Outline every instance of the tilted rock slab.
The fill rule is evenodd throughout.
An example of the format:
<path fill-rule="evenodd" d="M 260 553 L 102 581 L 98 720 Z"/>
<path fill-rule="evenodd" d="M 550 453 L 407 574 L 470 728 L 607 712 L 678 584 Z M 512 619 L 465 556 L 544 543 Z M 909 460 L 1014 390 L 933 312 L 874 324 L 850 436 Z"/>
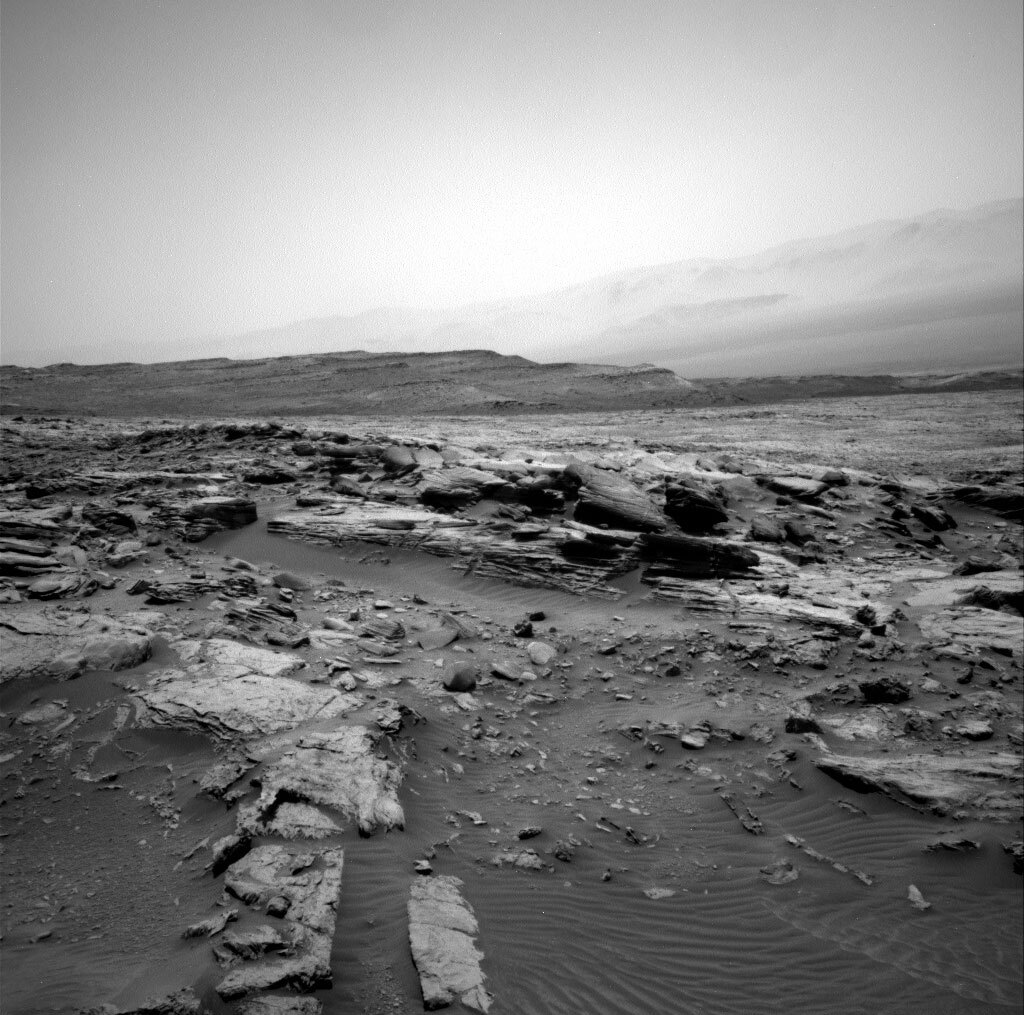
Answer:
<path fill-rule="evenodd" d="M 137 666 L 149 658 L 152 652 L 153 634 L 148 629 L 112 616 L 97 616 L 90 613 L 43 609 L 9 614 L 0 621 L 0 638 L 4 647 L 0 657 L 0 683 L 21 678 L 70 679 L 92 670 L 120 670 Z"/>
<path fill-rule="evenodd" d="M 225 887 L 230 894 L 250 906 L 266 910 L 269 903 L 274 912 L 284 911 L 285 936 L 290 938 L 294 955 L 258 961 L 233 970 L 215 988 L 223 1000 L 233 1000 L 262 991 L 285 987 L 301 991 L 308 991 L 333 984 L 330 957 L 341 892 L 344 851 L 338 848 L 307 852 L 276 845 L 264 845 L 253 849 L 225 871 Z"/>
<path fill-rule="evenodd" d="M 817 767 L 841 783 L 862 792 L 879 791 L 902 803 L 910 802 L 923 805 L 937 814 L 971 817 L 984 820 L 1007 821 L 1019 820 L 1024 802 L 1024 782 L 1021 757 L 1010 753 L 979 753 L 953 755 L 911 754 L 880 757 L 858 757 L 827 754 L 816 760 Z"/>
<path fill-rule="evenodd" d="M 361 834 L 370 835 L 379 830 L 404 827 L 404 812 L 396 794 L 402 779 L 402 771 L 390 761 L 376 757 L 374 753 L 381 736 L 362 726 L 346 726 L 330 732 L 303 737 L 296 747 L 268 766 L 262 777 L 262 790 L 259 799 L 239 816 L 240 824 L 250 822 L 252 832 L 260 833 L 261 825 L 278 819 L 275 832 L 291 837 L 288 829 L 280 826 L 286 815 L 282 815 L 280 801 L 302 801 L 330 808 L 355 821 Z"/>
<path fill-rule="evenodd" d="M 432 1010 L 445 1007 L 458 1000 L 468 1007 L 484 1012 L 488 1011 L 493 997 L 483 987 L 484 975 L 479 965 L 483 955 L 475 946 L 474 939 L 478 932 L 478 925 L 472 910 L 461 896 L 462 880 L 453 876 L 434 876 L 415 880 L 412 884 L 408 908 L 410 948 L 419 974 L 425 1009 Z"/>

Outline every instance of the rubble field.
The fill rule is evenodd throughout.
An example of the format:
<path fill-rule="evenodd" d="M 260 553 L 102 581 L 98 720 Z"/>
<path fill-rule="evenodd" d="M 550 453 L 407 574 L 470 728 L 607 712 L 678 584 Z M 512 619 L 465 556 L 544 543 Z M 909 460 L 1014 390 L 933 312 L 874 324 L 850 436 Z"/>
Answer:
<path fill-rule="evenodd" d="M 301 1015 L 466 1010 L 517 1015 L 649 1012 L 1020 1012 L 1022 991 L 1024 516 L 1020 391 L 835 399 L 769 406 L 494 418 L 136 419 L 4 417 L 0 489 L 0 814 L 2 1007 L 6 1015 L 38 1013 Z"/>

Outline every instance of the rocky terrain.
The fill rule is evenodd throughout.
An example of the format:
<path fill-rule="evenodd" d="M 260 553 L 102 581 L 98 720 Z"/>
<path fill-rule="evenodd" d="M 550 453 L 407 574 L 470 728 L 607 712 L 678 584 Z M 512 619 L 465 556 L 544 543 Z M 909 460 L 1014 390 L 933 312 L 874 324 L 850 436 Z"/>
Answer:
<path fill-rule="evenodd" d="M 12 416 L 38 414 L 144 418 L 162 415 L 218 418 L 225 416 L 315 416 L 327 414 L 452 414 L 500 415 L 741 405 L 848 396 L 1021 389 L 1022 369 L 868 376 L 862 375 L 769 376 L 688 380 L 665 368 L 648 364 L 630 367 L 573 362 L 541 363 L 480 349 L 438 353 L 385 353 L 343 352 L 250 359 L 205 359 L 151 364 L 117 363 L 88 366 L 66 363 L 40 368 L 0 366 L 4 413 Z"/>
<path fill-rule="evenodd" d="M 236 375 L 222 418 L 159 417 L 167 404 L 154 389 L 152 419 L 119 419 L 21 414 L 4 419 L 0 537 L 2 949 L 4 1013 L 385 1013 L 441 1008 L 512 1013 L 777 1011 L 898 1012 L 1019 1012 L 1022 981 L 1022 700 L 1024 497 L 1019 390 L 832 399 L 771 406 L 535 416 L 386 415 L 313 417 L 233 415 L 245 391 Z"/>

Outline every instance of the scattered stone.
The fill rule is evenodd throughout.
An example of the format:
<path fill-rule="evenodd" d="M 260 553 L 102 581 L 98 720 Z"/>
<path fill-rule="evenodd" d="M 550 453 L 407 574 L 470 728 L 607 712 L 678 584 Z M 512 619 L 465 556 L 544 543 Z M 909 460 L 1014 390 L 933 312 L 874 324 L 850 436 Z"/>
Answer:
<path fill-rule="evenodd" d="M 764 879 L 770 884 L 778 886 L 788 884 L 798 879 L 799 871 L 789 860 L 779 859 L 768 865 L 761 867 L 760 871 Z"/>
<path fill-rule="evenodd" d="M 812 859 L 829 865 L 839 873 L 849 874 L 867 886 L 873 886 L 874 879 L 862 871 L 855 869 L 820 852 L 807 844 L 805 839 L 787 833 L 785 840 L 791 845 L 800 850 Z"/>
<path fill-rule="evenodd" d="M 655 901 L 671 897 L 675 895 L 677 891 L 663 887 L 650 887 L 643 890 L 643 895 L 647 898 Z"/>
<path fill-rule="evenodd" d="M 915 885 L 911 884 L 908 889 L 908 899 L 913 907 L 920 911 L 925 911 L 931 908 L 931 903 L 927 902 L 920 891 Z"/>

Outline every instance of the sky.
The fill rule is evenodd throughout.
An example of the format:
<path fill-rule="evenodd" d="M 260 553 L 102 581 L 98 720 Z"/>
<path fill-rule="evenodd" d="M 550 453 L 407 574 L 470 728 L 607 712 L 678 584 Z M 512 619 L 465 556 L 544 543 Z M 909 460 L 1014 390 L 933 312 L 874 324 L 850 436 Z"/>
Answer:
<path fill-rule="evenodd" d="M 393 306 L 442 308 L 544 291 L 623 269 L 696 257 L 729 257 L 878 220 L 1020 196 L 1024 188 L 1021 0 L 918 0 L 806 2 L 802 0 L 343 0 L 2 0 L 0 11 L 0 360 L 21 365 L 130 359 L 142 347 L 171 359 L 182 338 L 234 334 L 308 318 Z"/>

